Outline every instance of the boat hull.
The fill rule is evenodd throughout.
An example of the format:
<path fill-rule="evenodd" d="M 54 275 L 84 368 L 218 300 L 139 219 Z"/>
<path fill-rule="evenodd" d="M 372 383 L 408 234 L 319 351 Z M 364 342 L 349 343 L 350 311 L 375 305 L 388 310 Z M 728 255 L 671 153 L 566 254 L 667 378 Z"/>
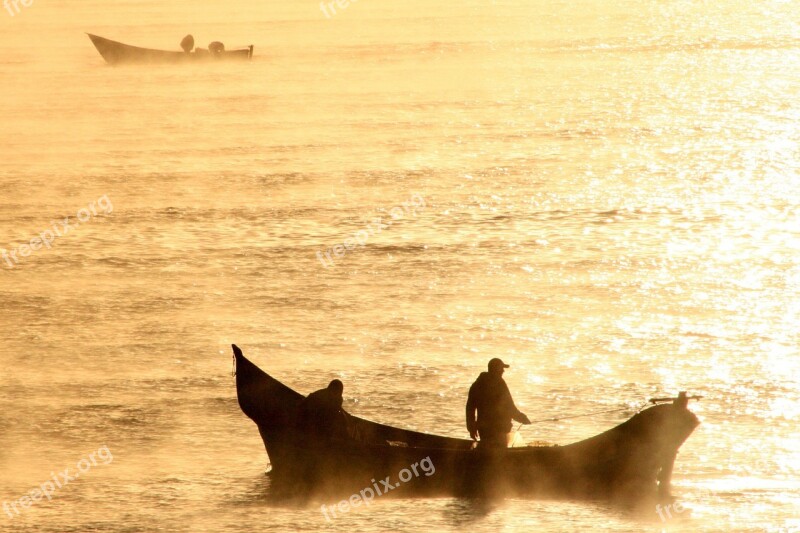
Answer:
<path fill-rule="evenodd" d="M 129 45 L 91 34 L 87 34 L 100 54 L 108 64 L 115 65 L 130 63 L 177 63 L 205 61 L 248 60 L 252 58 L 253 50 L 252 45 L 247 48 L 226 51 L 215 53 L 202 49 L 197 49 L 193 52 L 167 51 L 143 48 Z"/>
<path fill-rule="evenodd" d="M 392 427 L 348 415 L 348 430 L 352 439 L 328 445 L 311 441 L 295 431 L 294 417 L 297 407 L 303 396 L 263 372 L 239 352 L 235 355 L 237 367 L 237 393 L 240 407 L 257 425 L 271 463 L 273 482 L 278 489 L 300 496 L 343 494 L 356 494 L 368 488 L 378 489 L 386 487 L 380 480 L 386 480 L 391 486 L 390 494 L 421 495 L 511 496 L 539 498 L 600 499 L 629 502 L 668 497 L 671 472 L 677 451 L 700 422 L 684 403 L 653 406 L 635 415 L 625 422 L 595 437 L 564 446 L 530 446 L 489 452 L 473 446 L 473 441 L 426 434 Z M 433 472 L 422 471 L 427 464 Z"/>

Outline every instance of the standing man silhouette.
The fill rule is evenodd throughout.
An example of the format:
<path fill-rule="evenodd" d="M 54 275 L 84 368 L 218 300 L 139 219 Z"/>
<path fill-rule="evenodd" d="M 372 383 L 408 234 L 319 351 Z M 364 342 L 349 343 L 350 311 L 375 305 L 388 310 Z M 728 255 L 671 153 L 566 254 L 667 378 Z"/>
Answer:
<path fill-rule="evenodd" d="M 530 424 L 528 417 L 517 409 L 514 403 L 508 387 L 502 376 L 508 365 L 498 358 L 494 358 L 488 362 L 488 372 L 482 372 L 470 388 L 466 408 L 466 424 L 470 435 L 473 440 L 480 438 L 480 446 L 490 448 L 506 448 L 508 444 L 508 436 L 512 427 L 512 419 L 524 424 Z"/>

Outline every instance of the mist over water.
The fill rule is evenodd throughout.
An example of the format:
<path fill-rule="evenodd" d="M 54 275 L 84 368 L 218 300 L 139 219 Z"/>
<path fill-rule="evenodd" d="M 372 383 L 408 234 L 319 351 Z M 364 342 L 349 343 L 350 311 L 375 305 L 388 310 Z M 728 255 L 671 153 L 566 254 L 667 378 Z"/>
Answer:
<path fill-rule="evenodd" d="M 797 326 L 800 316 L 799 33 L 800 8 L 791 1 L 736 1 L 420 2 L 358 1 L 327 19 L 315 2 L 244 1 L 231 6 L 205 1 L 82 3 L 36 0 L 13 17 L 0 9 L 0 250 L 17 251 L 17 262 L 0 258 L 0 502 L 13 502 L 105 446 L 113 455 L 13 518 L 0 512 L 0 531 L 407 531 L 643 531 L 792 531 L 800 527 L 799 447 L 800 379 Z M 625 420 L 647 399 L 686 390 L 706 397 L 691 407 L 704 422 L 682 447 L 674 471 L 675 494 L 689 510 L 666 520 L 636 517 L 598 504 L 510 500 L 490 505 L 454 499 L 407 500 L 383 498 L 328 523 L 317 506 L 293 508 L 271 501 L 266 456 L 257 429 L 239 410 L 230 371 L 231 342 L 272 375 L 305 394 L 341 378 L 347 411 L 373 420 L 438 434 L 466 437 L 463 409 L 469 385 L 493 356 L 512 364 L 505 376 L 517 405 L 533 419 L 629 406 L 631 411 L 523 427 L 522 438 L 564 444 L 592 436 Z M 83 32 L 147 47 L 173 49 L 191 31 L 200 47 L 219 39 L 229 47 L 256 45 L 251 63 L 109 68 Z M 328 265 L 317 257 L 369 227 L 377 216 L 392 223 Z M 19 248 L 67 218 L 71 231 L 22 258 Z M 416 195 L 425 204 L 394 219 L 390 213 Z"/>

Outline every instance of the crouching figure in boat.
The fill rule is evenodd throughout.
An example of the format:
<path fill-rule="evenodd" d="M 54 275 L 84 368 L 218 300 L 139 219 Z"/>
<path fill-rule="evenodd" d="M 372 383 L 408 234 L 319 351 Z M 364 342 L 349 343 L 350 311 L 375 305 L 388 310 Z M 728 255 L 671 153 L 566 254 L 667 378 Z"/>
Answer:
<path fill-rule="evenodd" d="M 347 439 L 348 435 L 346 415 L 342 408 L 343 400 L 343 382 L 337 379 L 333 379 L 326 388 L 315 391 L 302 400 L 298 408 L 297 419 L 297 427 L 300 435 L 310 438 L 319 443 L 325 443 Z"/>

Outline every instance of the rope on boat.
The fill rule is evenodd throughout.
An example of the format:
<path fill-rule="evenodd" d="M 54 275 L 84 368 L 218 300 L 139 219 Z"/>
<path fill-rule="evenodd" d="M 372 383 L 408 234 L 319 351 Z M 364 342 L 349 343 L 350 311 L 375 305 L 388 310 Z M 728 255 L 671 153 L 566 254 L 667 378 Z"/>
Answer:
<path fill-rule="evenodd" d="M 621 408 L 613 409 L 589 412 L 576 415 L 571 415 L 559 417 L 555 417 L 531 421 L 531 424 L 543 422 L 558 421 L 602 414 L 626 411 L 630 410 L 630 407 L 623 407 Z M 649 402 L 646 402 L 640 407 L 636 411 L 636 413 L 640 412 L 643 408 L 647 406 Z"/>

